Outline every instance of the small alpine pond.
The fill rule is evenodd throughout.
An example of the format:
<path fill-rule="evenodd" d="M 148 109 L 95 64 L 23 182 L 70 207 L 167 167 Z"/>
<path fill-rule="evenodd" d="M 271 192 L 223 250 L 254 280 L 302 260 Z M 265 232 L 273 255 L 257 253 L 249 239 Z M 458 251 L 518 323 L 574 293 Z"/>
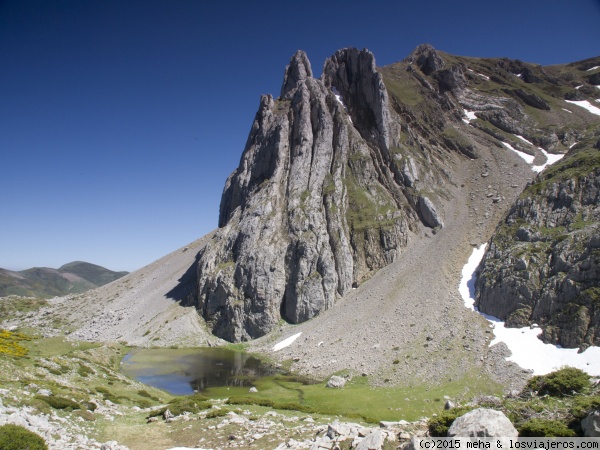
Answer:
<path fill-rule="evenodd" d="M 185 349 L 152 348 L 148 349 L 133 349 L 122 359 L 121 368 L 125 375 L 145 384 L 162 389 L 174 395 L 184 395 L 191 394 L 195 391 L 201 392 L 211 388 L 230 386 L 252 386 L 254 382 L 263 377 L 271 376 L 281 373 L 280 369 L 268 364 L 249 354 L 224 348 L 191 348 Z"/>

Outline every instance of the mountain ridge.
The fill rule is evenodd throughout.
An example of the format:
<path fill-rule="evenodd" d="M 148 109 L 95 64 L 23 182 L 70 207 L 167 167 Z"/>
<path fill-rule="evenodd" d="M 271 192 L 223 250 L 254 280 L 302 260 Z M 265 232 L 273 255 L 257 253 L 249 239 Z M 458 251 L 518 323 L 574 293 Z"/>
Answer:
<path fill-rule="evenodd" d="M 74 261 L 64 265 L 57 269 L 45 267 L 35 267 L 19 271 L 13 271 L 0 268 L 0 297 L 14 295 L 40 297 L 44 298 L 84 292 L 114 281 L 129 273 L 127 272 L 116 272 L 94 264 L 81 261 Z"/>

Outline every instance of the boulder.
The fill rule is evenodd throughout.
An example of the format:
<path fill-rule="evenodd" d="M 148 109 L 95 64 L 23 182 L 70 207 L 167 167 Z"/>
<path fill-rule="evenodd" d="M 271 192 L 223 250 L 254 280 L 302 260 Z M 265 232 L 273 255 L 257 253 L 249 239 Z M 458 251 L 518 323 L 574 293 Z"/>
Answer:
<path fill-rule="evenodd" d="M 346 382 L 346 379 L 342 377 L 333 375 L 328 381 L 326 385 L 326 387 L 331 388 L 343 388 Z"/>
<path fill-rule="evenodd" d="M 384 443 L 384 436 L 380 430 L 375 430 L 366 435 L 358 444 L 356 447 L 356 450 L 380 450 Z"/>
<path fill-rule="evenodd" d="M 600 437 L 600 410 L 596 410 L 590 414 L 581 421 L 581 426 L 585 437 Z"/>
<path fill-rule="evenodd" d="M 434 205 L 428 197 L 422 196 L 419 199 L 419 208 L 424 224 L 430 228 L 443 227 L 443 222 Z"/>
<path fill-rule="evenodd" d="M 518 437 L 518 432 L 508 418 L 500 411 L 484 408 L 478 408 L 459 417 L 452 424 L 447 433 L 448 437 Z"/>

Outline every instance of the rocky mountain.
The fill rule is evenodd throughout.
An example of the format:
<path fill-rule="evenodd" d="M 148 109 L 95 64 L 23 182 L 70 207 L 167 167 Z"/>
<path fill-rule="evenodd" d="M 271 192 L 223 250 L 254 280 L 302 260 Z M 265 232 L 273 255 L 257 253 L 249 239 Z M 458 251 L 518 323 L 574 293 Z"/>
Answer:
<path fill-rule="evenodd" d="M 80 261 L 75 261 L 64 265 L 57 269 L 41 267 L 37 267 L 21 271 L 12 271 L 0 268 L 0 297 L 12 295 L 39 297 L 51 297 L 83 292 L 106 284 L 125 276 L 129 272 L 115 272 L 100 266 Z"/>
<path fill-rule="evenodd" d="M 280 97 L 263 96 L 238 168 L 228 179 L 223 193 L 218 230 L 106 286 L 81 294 L 54 299 L 37 313 L 24 316 L 28 324 L 51 336 L 59 323 L 72 339 L 109 342 L 120 341 L 139 346 L 191 346 L 224 344 L 215 335 L 233 341 L 252 340 L 246 347 L 287 364 L 293 371 L 321 378 L 339 372 L 368 375 L 370 384 L 456 383 L 477 387 L 494 383 L 519 390 L 529 373 L 504 359 L 510 354 L 503 343 L 489 347 L 492 337 L 488 321 L 466 308 L 458 289 L 462 269 L 474 247 L 487 242 L 525 188 L 541 170 L 541 178 L 573 158 L 545 167 L 568 152 L 589 151 L 595 144 L 600 122 L 592 107 L 599 92 L 594 83 L 600 58 L 559 66 L 546 67 L 505 59 L 455 57 L 423 44 L 403 61 L 378 68 L 370 51 L 342 49 L 326 61 L 321 78 L 315 78 L 306 54 L 297 52 L 286 69 Z M 292 336 L 299 337 L 290 345 L 275 352 L 274 344 Z M 3 326 L 12 327 L 22 323 L 9 319 Z"/>
<path fill-rule="evenodd" d="M 382 268 L 397 260 L 412 238 L 427 228 L 437 233 L 445 224 L 445 206 L 455 194 L 456 174 L 492 148 L 494 153 L 516 151 L 542 165 L 551 153 L 563 153 L 588 134 L 598 124 L 597 116 L 564 99 L 582 102 L 597 95 L 595 72 L 587 72 L 599 59 L 562 66 L 544 67 L 506 59 L 483 59 L 452 56 L 422 44 L 404 61 L 378 69 L 369 50 L 342 49 L 326 60 L 321 78 L 315 78 L 306 53 L 297 51 L 286 68 L 279 98 L 263 95 L 238 168 L 227 179 L 221 202 L 218 231 L 198 256 L 198 293 L 193 302 L 216 335 L 231 341 L 249 340 L 270 332 L 282 319 L 290 323 L 301 323 L 331 308 L 334 303 Z M 503 199 L 499 191 L 489 184 L 489 198 L 496 203 Z M 491 164 L 485 163 L 481 177 L 488 177 Z"/>
<path fill-rule="evenodd" d="M 510 326 L 521 327 L 537 323 L 544 329 L 541 337 L 544 341 L 570 348 L 577 347 L 584 349 L 591 345 L 600 346 L 600 132 L 595 137 L 576 144 L 563 160 L 543 172 L 526 188 L 513 205 L 491 239 L 489 248 L 481 264 L 477 285 L 477 306 L 482 311 L 500 318 Z"/>

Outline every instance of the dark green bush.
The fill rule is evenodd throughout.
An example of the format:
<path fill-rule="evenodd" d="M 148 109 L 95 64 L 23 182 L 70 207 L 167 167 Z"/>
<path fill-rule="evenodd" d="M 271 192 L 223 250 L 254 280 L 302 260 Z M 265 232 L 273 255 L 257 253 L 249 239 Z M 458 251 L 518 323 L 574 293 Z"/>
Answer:
<path fill-rule="evenodd" d="M 228 414 L 230 411 L 226 409 L 213 409 L 207 413 L 206 418 L 209 419 L 222 417 Z"/>
<path fill-rule="evenodd" d="M 77 372 L 81 377 L 87 377 L 90 375 L 94 374 L 94 370 L 89 367 L 83 364 L 80 364 L 78 369 Z"/>
<path fill-rule="evenodd" d="M 69 399 L 63 397 L 49 396 L 36 395 L 34 398 L 38 400 L 41 400 L 48 404 L 51 407 L 55 409 L 60 409 L 62 410 L 69 409 L 73 410 L 78 409 L 82 409 L 80 404 Z"/>
<path fill-rule="evenodd" d="M 570 367 L 566 367 L 542 376 L 535 376 L 530 379 L 526 387 L 527 391 L 535 391 L 540 395 L 546 395 L 562 397 L 563 396 L 581 392 L 589 385 L 589 375 L 582 370 Z"/>
<path fill-rule="evenodd" d="M 150 401 L 143 399 L 138 401 L 137 402 L 137 406 L 140 408 L 144 409 L 148 408 L 152 406 L 152 404 Z"/>
<path fill-rule="evenodd" d="M 293 402 L 283 402 L 281 403 L 274 403 L 273 407 L 274 409 L 295 411 L 307 413 L 314 413 L 319 412 L 314 409 L 308 406 Z"/>
<path fill-rule="evenodd" d="M 194 394 L 189 396 L 181 397 L 176 398 L 170 402 L 168 406 L 152 412 L 150 413 L 149 417 L 160 416 L 164 414 L 168 408 L 175 417 L 186 412 L 192 413 L 196 413 L 202 410 L 208 409 L 212 407 L 212 404 L 203 396 L 198 394 Z"/>
<path fill-rule="evenodd" d="M 274 408 L 274 402 L 269 399 L 258 398 L 252 397 L 245 397 L 241 396 L 239 397 L 230 397 L 226 403 L 232 405 L 254 405 L 267 407 Z"/>
<path fill-rule="evenodd" d="M 444 411 L 436 417 L 429 418 L 428 426 L 429 432 L 431 436 L 438 437 L 447 437 L 447 432 L 450 427 L 455 419 L 469 412 L 473 408 L 463 407 L 459 407 Z"/>
<path fill-rule="evenodd" d="M 43 438 L 35 433 L 16 425 L 8 425 L 0 426 L 0 449 L 5 450 L 47 450 L 48 448 Z"/>
<path fill-rule="evenodd" d="M 575 437 L 576 433 L 572 430 L 568 428 L 566 424 L 557 420 L 539 419 L 531 419 L 523 424 L 519 429 L 519 436 L 524 437 Z"/>
<path fill-rule="evenodd" d="M 145 390 L 138 390 L 137 393 L 138 395 L 143 397 L 150 398 L 152 397 L 150 393 L 149 393 Z"/>

